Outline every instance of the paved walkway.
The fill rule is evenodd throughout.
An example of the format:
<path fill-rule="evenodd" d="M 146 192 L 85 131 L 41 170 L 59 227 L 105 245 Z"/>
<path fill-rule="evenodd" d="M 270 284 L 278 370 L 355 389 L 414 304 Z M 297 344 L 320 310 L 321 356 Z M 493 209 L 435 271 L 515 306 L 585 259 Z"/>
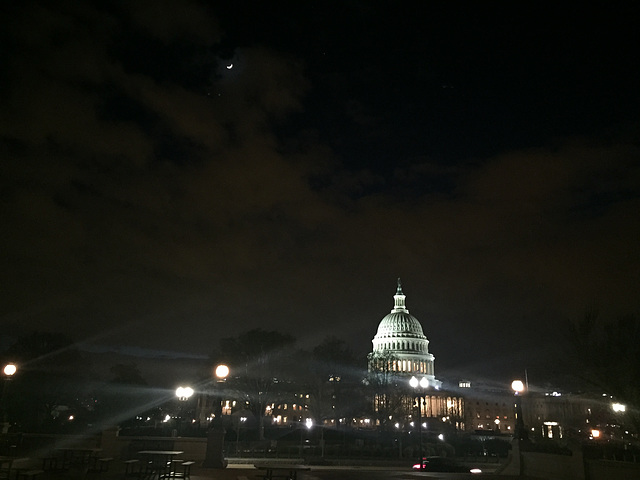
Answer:
<path fill-rule="evenodd" d="M 351 467 L 346 466 L 342 467 L 311 466 L 311 470 L 298 474 L 298 480 L 415 480 L 420 478 L 439 479 L 457 479 L 472 478 L 509 480 L 518 478 L 517 476 L 505 475 L 497 475 L 490 473 L 479 475 L 447 473 L 419 472 L 407 467 L 382 466 L 376 467 L 355 466 Z M 139 480 L 139 476 L 133 475 L 125 476 L 124 462 L 114 458 L 106 472 L 86 472 L 75 470 L 61 472 L 48 471 L 38 476 L 33 480 Z M 260 480 L 260 471 L 254 468 L 252 464 L 231 464 L 225 469 L 204 468 L 196 463 L 192 466 L 190 480 Z"/>

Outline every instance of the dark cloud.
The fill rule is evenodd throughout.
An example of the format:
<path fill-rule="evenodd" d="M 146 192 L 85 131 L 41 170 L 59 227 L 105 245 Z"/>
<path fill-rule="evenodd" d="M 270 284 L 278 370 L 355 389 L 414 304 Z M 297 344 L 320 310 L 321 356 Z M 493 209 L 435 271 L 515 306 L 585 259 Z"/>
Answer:
<path fill-rule="evenodd" d="M 4 34 L 10 47 L 3 70 L 0 117 L 3 278 L 2 321 L 17 330 L 62 330 L 88 342 L 206 353 L 218 339 L 258 326 L 295 333 L 307 346 L 337 331 L 366 354 L 378 323 L 392 305 L 396 276 L 404 277 L 409 310 L 421 320 L 439 362 L 447 366 L 471 361 L 482 349 L 509 356 L 515 341 L 528 342 L 521 350 L 533 349 L 561 320 L 580 317 L 587 306 L 597 303 L 612 314 L 637 310 L 639 209 L 638 129 L 634 122 L 615 123 L 598 135 L 558 136 L 552 141 L 523 146 L 499 144 L 491 154 L 446 158 L 411 138 L 432 135 L 424 99 L 411 90 L 408 103 L 395 105 L 370 99 L 366 73 L 356 64 L 362 90 L 338 65 L 302 55 L 300 45 L 287 49 L 279 42 L 246 41 L 229 50 L 228 18 L 198 2 L 118 3 L 110 7 L 68 2 L 56 7 L 34 1 L 27 7 L 14 6 Z M 460 122 L 451 149 L 479 132 Z M 373 69 L 374 84 L 384 84 L 386 76 L 363 57 L 361 67 Z M 462 87 L 439 77 L 425 88 Z M 435 101 L 429 92 L 433 109 L 444 108 L 453 100 Z M 403 87 L 394 88 L 392 99 L 402 98 Z M 310 52 L 322 56 L 323 45 L 315 45 Z M 410 119 L 394 124 L 404 110 Z M 469 89 L 461 98 L 479 98 Z M 463 100 L 453 102 L 465 113 Z M 326 85 L 340 86 L 336 95 Z"/>

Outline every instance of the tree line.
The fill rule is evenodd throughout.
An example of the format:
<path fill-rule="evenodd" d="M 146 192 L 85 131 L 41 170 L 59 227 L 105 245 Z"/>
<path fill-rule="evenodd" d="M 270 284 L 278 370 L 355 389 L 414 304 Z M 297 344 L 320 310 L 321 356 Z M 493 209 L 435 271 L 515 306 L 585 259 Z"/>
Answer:
<path fill-rule="evenodd" d="M 90 356 L 79 349 L 69 337 L 59 333 L 35 332 L 20 338 L 0 355 L 4 362 L 11 361 L 19 364 L 19 373 L 5 385 L 1 406 L 16 431 L 75 431 L 110 424 L 124 424 L 142 415 L 160 418 L 161 406 L 174 400 L 174 392 L 151 385 L 135 363 L 118 363 L 111 365 L 106 378 L 100 378 L 91 367 Z M 200 377 L 200 385 L 205 386 L 215 381 L 212 377 L 212 367 L 219 363 L 228 364 L 231 372 L 225 384 L 225 394 L 235 398 L 239 407 L 250 411 L 258 421 L 259 437 L 263 437 L 263 418 L 267 405 L 290 400 L 293 392 L 309 393 L 307 408 L 317 423 L 362 414 L 366 411 L 367 405 L 361 382 L 366 375 L 366 367 L 345 342 L 333 336 L 326 337 L 310 350 L 299 348 L 295 337 L 281 332 L 254 329 L 232 337 L 219 338 L 206 365 L 201 365 L 198 372 L 192 372 L 192 378 Z"/>

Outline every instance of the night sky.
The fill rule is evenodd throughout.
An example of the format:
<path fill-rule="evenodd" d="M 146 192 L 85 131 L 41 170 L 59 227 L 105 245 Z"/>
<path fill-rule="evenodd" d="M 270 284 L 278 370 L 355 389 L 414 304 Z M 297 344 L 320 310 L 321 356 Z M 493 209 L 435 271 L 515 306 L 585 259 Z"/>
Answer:
<path fill-rule="evenodd" d="M 381 319 L 392 309 L 397 277 L 401 277 L 409 311 L 421 321 L 436 360 L 436 374 L 469 371 L 488 376 L 505 370 L 531 367 L 554 350 L 563 322 L 580 319 L 591 308 L 607 319 L 640 311 L 640 37 L 638 7 L 564 8 L 556 4 L 423 2 L 189 2 L 187 1 L 6 1 L 0 14 L 0 246 L 2 347 L 31 330 L 65 332 L 86 348 L 195 356 L 209 354 L 220 339 L 255 328 L 294 333 L 302 347 L 315 347 L 327 334 L 343 338 L 364 361 Z"/>

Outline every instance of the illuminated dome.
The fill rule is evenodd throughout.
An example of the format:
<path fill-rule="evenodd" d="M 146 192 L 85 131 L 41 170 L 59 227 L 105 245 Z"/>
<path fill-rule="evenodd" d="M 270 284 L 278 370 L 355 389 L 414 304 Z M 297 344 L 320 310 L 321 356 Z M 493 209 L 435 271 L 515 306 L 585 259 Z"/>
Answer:
<path fill-rule="evenodd" d="M 399 310 L 395 307 L 394 310 L 383 318 L 379 325 L 376 337 L 389 337 L 406 336 L 420 338 L 426 338 L 423 333 L 422 327 L 418 320 L 410 314 L 406 308 L 403 310 Z"/>
<path fill-rule="evenodd" d="M 403 292 L 400 279 L 398 279 L 397 290 L 394 296 L 394 308 L 380 322 L 375 336 L 372 341 L 373 345 L 373 352 L 369 354 L 369 369 L 373 371 L 384 369 L 390 370 L 400 375 L 421 375 L 427 378 L 432 385 L 439 387 L 441 382 L 434 378 L 434 356 L 427 351 L 429 342 L 423 331 L 422 326 L 416 318 L 410 314 L 405 304 L 406 297 Z"/>
<path fill-rule="evenodd" d="M 374 352 L 383 350 L 406 351 L 416 351 L 428 353 L 428 341 L 423 332 L 421 324 L 414 316 L 410 314 L 405 304 L 406 297 L 403 293 L 400 279 L 398 279 L 397 291 L 394 297 L 394 307 L 389 314 L 383 318 L 378 327 L 377 333 L 373 341 L 374 347 Z"/>

